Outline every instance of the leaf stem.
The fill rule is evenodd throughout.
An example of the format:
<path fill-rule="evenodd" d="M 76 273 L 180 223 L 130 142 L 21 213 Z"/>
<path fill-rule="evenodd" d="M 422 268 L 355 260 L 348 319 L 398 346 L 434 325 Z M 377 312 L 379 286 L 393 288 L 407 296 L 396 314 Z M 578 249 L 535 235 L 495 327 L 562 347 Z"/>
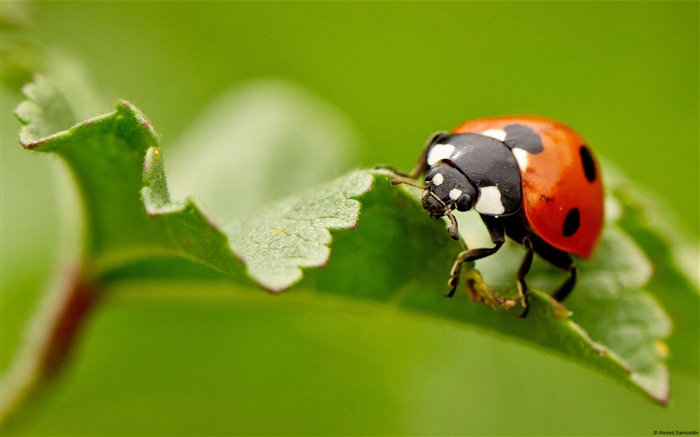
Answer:
<path fill-rule="evenodd" d="M 35 317 L 29 323 L 26 342 L 7 371 L 2 376 L 3 383 L 0 392 L 0 424 L 4 425 L 23 401 L 35 396 L 39 389 L 55 380 L 67 363 L 76 344 L 81 330 L 90 315 L 95 309 L 101 295 L 96 284 L 89 280 L 81 269 L 75 268 L 65 280 L 61 281 L 46 294 Z"/>

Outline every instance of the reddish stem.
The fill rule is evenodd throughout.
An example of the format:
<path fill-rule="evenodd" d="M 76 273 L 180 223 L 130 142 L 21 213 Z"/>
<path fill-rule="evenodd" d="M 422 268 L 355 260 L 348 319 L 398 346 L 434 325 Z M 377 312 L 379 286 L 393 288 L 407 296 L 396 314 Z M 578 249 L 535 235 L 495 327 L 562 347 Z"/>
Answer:
<path fill-rule="evenodd" d="M 43 351 L 39 368 L 40 378 L 49 380 L 56 376 L 64 366 L 74 349 L 81 330 L 98 300 L 99 294 L 97 288 L 94 284 L 87 282 L 83 276 L 78 274 L 62 304 L 60 312 L 54 320 L 53 326 L 51 326 L 48 340 Z"/>

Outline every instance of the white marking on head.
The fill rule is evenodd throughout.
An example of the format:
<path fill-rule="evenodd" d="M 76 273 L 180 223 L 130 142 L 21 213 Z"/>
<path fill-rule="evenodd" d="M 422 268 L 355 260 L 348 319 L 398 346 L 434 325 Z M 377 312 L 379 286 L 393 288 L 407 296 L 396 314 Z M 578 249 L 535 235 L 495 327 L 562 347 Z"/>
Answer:
<path fill-rule="evenodd" d="M 441 173 L 437 173 L 433 178 L 432 181 L 433 185 L 437 186 L 441 185 L 444 181 L 444 177 Z"/>
<path fill-rule="evenodd" d="M 516 147 L 511 150 L 519 166 L 520 170 L 525 171 L 528 166 L 529 154 L 526 150 L 522 149 Z"/>
<path fill-rule="evenodd" d="M 486 187 L 481 187 L 479 197 L 474 208 L 477 212 L 485 214 L 494 215 L 502 214 L 506 210 L 501 200 L 501 193 L 497 186 L 490 186 Z"/>
<path fill-rule="evenodd" d="M 456 201 L 462 194 L 462 190 L 456 189 L 458 188 L 452 188 L 454 189 L 450 190 L 449 195 L 450 199 L 454 200 Z"/>
<path fill-rule="evenodd" d="M 433 146 L 430 150 L 428 154 L 427 161 L 428 165 L 431 166 L 440 161 L 449 158 L 453 153 L 455 149 L 455 146 L 450 144 L 438 144 Z"/>
<path fill-rule="evenodd" d="M 483 132 L 482 131 L 482 135 L 488 136 L 498 140 L 500 141 L 504 141 L 507 135 L 507 134 L 504 130 L 498 129 L 490 129 Z"/>

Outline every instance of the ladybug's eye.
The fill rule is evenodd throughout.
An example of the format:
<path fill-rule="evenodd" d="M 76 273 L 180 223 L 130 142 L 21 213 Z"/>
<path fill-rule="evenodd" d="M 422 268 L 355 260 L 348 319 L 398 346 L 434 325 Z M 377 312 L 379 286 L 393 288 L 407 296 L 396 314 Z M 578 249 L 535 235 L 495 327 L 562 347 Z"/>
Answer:
<path fill-rule="evenodd" d="M 471 196 L 470 196 L 466 194 L 462 194 L 457 200 L 456 202 L 456 206 L 458 211 L 466 211 L 470 209 L 472 205 L 471 206 L 472 201 Z"/>

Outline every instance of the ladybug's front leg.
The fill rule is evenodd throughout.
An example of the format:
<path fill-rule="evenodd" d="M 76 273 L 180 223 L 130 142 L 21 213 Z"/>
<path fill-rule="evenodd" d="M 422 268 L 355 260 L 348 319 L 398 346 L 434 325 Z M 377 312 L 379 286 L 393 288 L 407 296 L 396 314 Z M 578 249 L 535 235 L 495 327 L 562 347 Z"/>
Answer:
<path fill-rule="evenodd" d="M 451 272 L 451 276 L 448 284 L 451 288 L 446 297 L 453 297 L 456 291 L 457 286 L 459 282 L 462 264 L 490 256 L 499 250 L 505 241 L 505 229 L 503 223 L 499 220 L 490 216 L 480 215 L 489 232 L 491 239 L 495 246 L 491 248 L 479 248 L 466 250 L 460 253 L 454 263 Z"/>

